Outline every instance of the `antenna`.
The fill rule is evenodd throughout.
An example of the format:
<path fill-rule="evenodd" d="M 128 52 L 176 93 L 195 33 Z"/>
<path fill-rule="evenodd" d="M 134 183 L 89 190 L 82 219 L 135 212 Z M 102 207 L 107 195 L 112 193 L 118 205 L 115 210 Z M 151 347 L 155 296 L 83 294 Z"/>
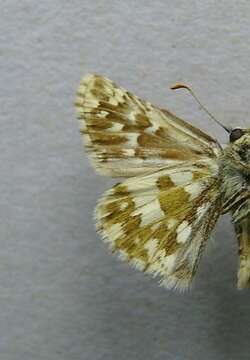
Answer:
<path fill-rule="evenodd" d="M 194 92 L 190 87 L 186 85 L 181 83 L 178 83 L 170 87 L 171 90 L 175 90 L 184 88 L 184 89 L 188 90 L 199 105 L 208 115 L 211 118 L 218 124 L 226 131 L 229 133 L 231 133 L 231 129 L 225 126 L 210 113 L 200 101 L 199 99 Z"/>

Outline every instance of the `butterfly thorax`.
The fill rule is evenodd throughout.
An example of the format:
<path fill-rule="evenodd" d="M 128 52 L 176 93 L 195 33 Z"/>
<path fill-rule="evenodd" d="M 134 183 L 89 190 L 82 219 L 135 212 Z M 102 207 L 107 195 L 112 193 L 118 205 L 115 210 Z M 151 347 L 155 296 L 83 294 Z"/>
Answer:
<path fill-rule="evenodd" d="M 220 160 L 220 175 L 222 183 L 222 191 L 224 195 L 224 212 L 231 210 L 234 223 L 248 216 L 250 212 L 250 134 L 247 130 L 240 138 L 232 142 L 225 148 Z"/>

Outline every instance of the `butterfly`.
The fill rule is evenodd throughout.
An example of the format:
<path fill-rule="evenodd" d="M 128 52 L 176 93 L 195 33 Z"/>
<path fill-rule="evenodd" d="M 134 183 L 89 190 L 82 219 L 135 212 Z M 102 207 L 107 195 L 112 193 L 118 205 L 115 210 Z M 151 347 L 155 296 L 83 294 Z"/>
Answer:
<path fill-rule="evenodd" d="M 250 129 L 228 128 L 222 125 L 229 134 L 229 143 L 224 149 L 215 139 L 171 113 L 139 98 L 103 76 L 88 74 L 81 80 L 75 103 L 80 123 L 80 130 L 93 165 L 100 174 L 123 179 L 104 194 L 98 202 L 95 212 L 97 230 L 112 250 L 135 267 L 158 278 L 161 285 L 167 288 L 183 290 L 189 288 L 195 275 L 204 249 L 211 233 L 220 215 L 230 211 L 239 245 L 239 253 L 238 288 L 250 287 Z M 192 92 L 186 85 L 176 85 L 174 89 L 185 87 Z"/>

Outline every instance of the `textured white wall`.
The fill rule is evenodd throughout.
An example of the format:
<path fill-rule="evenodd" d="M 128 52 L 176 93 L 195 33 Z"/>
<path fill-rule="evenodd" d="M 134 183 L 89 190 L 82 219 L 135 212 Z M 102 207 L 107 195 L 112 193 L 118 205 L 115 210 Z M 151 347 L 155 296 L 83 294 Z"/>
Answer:
<path fill-rule="evenodd" d="M 191 84 L 212 112 L 226 124 L 241 125 L 249 123 L 250 75 L 250 1 L 221 0 L 193 1 L 74 0 L 32 1 L 2 0 L 0 28 L 1 117 L 0 168 L 1 215 L 0 240 L 0 357 L 4 360 L 99 360 L 103 359 L 140 360 L 249 359 L 250 291 L 236 291 L 237 248 L 229 218 L 224 216 L 214 231 L 214 245 L 203 259 L 194 290 L 187 294 L 176 294 L 159 288 L 155 281 L 131 269 L 111 256 L 94 231 L 92 212 L 97 198 L 113 181 L 95 175 L 82 148 L 73 106 L 75 91 L 82 75 L 92 71 L 106 75 L 143 98 L 170 109 L 225 143 L 228 136 L 201 112 L 187 93 L 172 93 L 168 86 L 174 82 L 181 81 Z"/>

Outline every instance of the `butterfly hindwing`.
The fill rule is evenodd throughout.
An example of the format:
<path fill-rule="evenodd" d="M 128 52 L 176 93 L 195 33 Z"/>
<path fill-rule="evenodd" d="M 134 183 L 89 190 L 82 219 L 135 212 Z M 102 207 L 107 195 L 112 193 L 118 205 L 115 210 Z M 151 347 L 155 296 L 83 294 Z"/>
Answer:
<path fill-rule="evenodd" d="M 138 268 L 148 273 L 159 276 L 161 283 L 166 287 L 184 289 L 188 287 L 195 273 L 205 243 L 219 215 L 220 209 L 220 200 L 218 188 L 218 182 L 216 174 L 211 175 L 211 170 L 206 163 L 199 162 L 186 164 L 176 167 L 172 166 L 147 175 L 128 179 L 109 190 L 100 201 L 96 209 L 97 227 L 99 231 L 114 252 L 118 251 L 121 257 L 132 263 Z"/>

